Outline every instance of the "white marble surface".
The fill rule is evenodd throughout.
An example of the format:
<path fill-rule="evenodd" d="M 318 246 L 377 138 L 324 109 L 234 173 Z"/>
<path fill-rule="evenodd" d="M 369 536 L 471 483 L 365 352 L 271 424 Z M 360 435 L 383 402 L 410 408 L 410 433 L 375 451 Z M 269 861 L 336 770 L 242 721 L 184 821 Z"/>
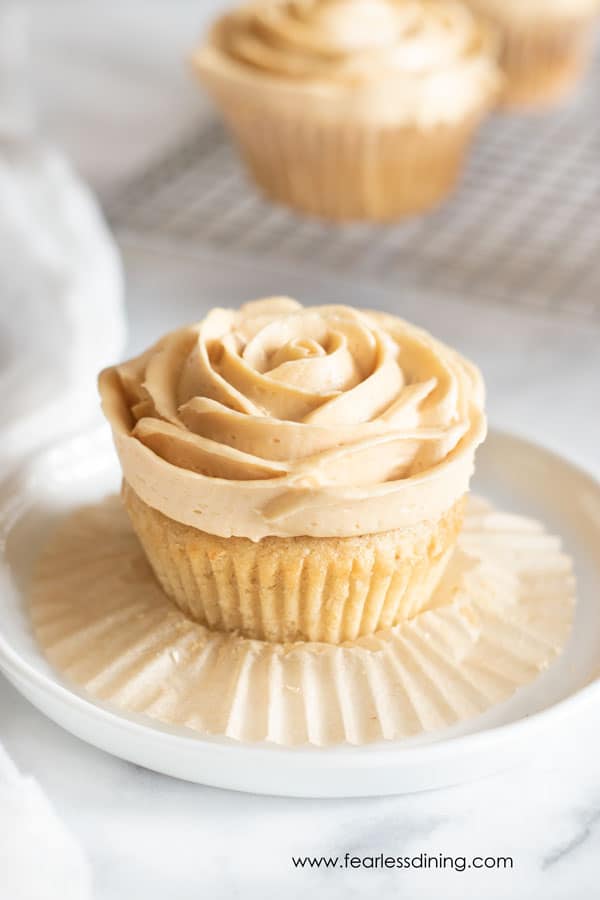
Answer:
<path fill-rule="evenodd" d="M 37 777 L 70 828 L 78 835 L 93 865 L 98 900 L 233 898 L 317 897 L 448 898 L 476 897 L 561 900 L 571 896 L 590 898 L 597 893 L 597 861 L 600 844 L 600 712 L 573 720 L 570 731 L 534 748 L 529 766 L 473 784 L 409 797 L 321 802 L 253 797 L 189 785 L 131 766 L 79 742 L 42 717 L 0 678 L 0 737 L 19 765 Z M 193 261 L 125 246 L 132 350 L 140 348 L 167 326 L 199 316 L 208 305 L 281 290 L 307 300 L 338 299 L 388 307 L 431 328 L 475 358 L 484 370 L 489 388 L 489 409 L 494 423 L 545 443 L 600 474 L 598 396 L 600 373 L 599 330 L 531 315 L 434 300 L 426 307 L 361 285 L 261 265 L 233 264 L 209 252 Z M 127 2 L 98 4 L 55 1 L 32 5 L 34 39 L 33 76 L 44 124 L 101 192 L 186 128 L 203 104 L 181 61 L 216 2 Z M 340 855 L 347 851 L 358 855 L 393 854 L 513 855 L 513 871 L 294 871 L 291 854 Z"/>

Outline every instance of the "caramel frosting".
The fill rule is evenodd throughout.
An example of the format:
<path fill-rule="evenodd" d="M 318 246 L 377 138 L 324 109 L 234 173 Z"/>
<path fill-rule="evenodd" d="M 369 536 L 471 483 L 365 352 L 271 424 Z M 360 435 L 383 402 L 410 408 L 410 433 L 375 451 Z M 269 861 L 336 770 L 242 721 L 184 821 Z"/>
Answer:
<path fill-rule="evenodd" d="M 266 536 L 348 536 L 380 532 L 439 517 L 468 489 L 476 446 L 485 438 L 484 391 L 481 376 L 473 365 L 423 331 L 391 315 L 339 306 L 305 307 L 288 298 L 271 298 L 246 304 L 240 310 L 214 309 L 202 322 L 172 332 L 139 357 L 100 373 L 100 388 L 104 412 L 111 423 L 124 477 L 144 502 L 175 520 L 219 536 L 244 536 L 256 541 Z"/>
<path fill-rule="evenodd" d="M 245 6 L 217 21 L 208 43 L 195 58 L 201 71 L 219 69 L 222 74 L 254 75 L 282 90 L 295 85 L 311 92 L 321 100 L 339 100 L 342 93 L 356 107 L 377 116 L 446 119 L 487 102 L 496 87 L 497 74 L 488 34 L 465 6 L 452 0 L 276 0 L 264 0 Z"/>

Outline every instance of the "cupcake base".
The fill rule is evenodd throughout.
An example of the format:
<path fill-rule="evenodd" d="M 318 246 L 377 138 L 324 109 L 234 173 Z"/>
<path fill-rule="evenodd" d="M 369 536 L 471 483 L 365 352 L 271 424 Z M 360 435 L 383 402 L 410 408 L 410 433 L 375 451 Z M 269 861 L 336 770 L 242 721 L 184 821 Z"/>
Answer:
<path fill-rule="evenodd" d="M 30 597 L 30 610 L 35 636 L 52 665 L 91 696 L 129 713 L 144 714 L 163 723 L 242 741 L 267 741 L 284 746 L 354 744 L 400 739 L 440 729 L 478 715 L 508 698 L 520 687 L 534 680 L 561 652 L 569 633 L 575 599 L 571 560 L 561 551 L 560 542 L 532 520 L 496 512 L 483 502 L 470 498 L 463 532 L 427 610 L 397 626 L 340 646 L 319 643 L 281 644 L 250 640 L 232 634 L 212 631 L 186 617 L 161 591 L 116 496 L 98 504 L 75 511 L 54 533 L 39 562 Z"/>
<path fill-rule="evenodd" d="M 576 88 L 588 64 L 591 48 L 592 23 L 567 24 L 561 28 L 545 29 L 541 27 L 527 31 L 510 33 L 506 36 L 503 54 L 503 64 L 507 77 L 500 101 L 501 107 L 512 109 L 543 108 L 557 104 L 566 99 Z"/>
<path fill-rule="evenodd" d="M 163 590 L 190 618 L 215 630 L 232 631 L 250 638 L 281 642 L 304 640 L 339 643 L 389 627 L 416 614 L 427 604 L 454 547 L 463 521 L 464 500 L 460 500 L 438 522 L 425 522 L 411 528 L 358 537 L 339 538 L 291 537 L 267 537 L 256 543 L 244 537 L 221 538 L 174 521 L 146 504 L 124 481 L 122 495 L 129 518 Z"/>
<path fill-rule="evenodd" d="M 243 158 L 254 180 L 269 199 L 313 216 L 339 222 L 359 220 L 388 221 L 427 211 L 445 200 L 458 181 L 467 149 L 483 115 L 483 110 L 457 123 L 439 125 L 421 129 L 415 125 L 382 128 L 371 125 L 344 126 L 336 122 L 306 122 L 278 114 L 242 112 L 237 104 L 230 114 L 225 103 L 223 110 Z"/>
<path fill-rule="evenodd" d="M 512 72 L 502 96 L 500 107 L 509 110 L 551 107 L 566 100 L 576 88 L 581 79 L 588 60 L 579 54 L 574 54 L 550 66 L 542 65 Z"/>

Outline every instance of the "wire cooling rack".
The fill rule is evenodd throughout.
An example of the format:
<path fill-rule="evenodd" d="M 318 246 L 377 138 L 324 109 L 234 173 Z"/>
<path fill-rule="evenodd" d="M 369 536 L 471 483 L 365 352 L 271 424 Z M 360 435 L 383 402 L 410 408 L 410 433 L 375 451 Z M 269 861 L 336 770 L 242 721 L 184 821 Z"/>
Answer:
<path fill-rule="evenodd" d="M 469 301 L 539 309 L 600 322 L 600 59 L 599 55 L 578 95 L 564 108 L 544 114 L 514 115 L 499 114 L 489 119 L 477 139 L 458 190 L 438 211 L 390 226 L 355 224 L 340 227 L 301 217 L 264 201 L 250 184 L 224 131 L 216 121 L 205 123 L 160 160 L 119 189 L 118 199 L 109 206 L 109 217 L 120 234 L 177 247 L 177 253 L 194 254 L 199 248 L 218 247 L 220 251 L 294 262 L 373 281 L 423 292 L 445 292 Z"/>

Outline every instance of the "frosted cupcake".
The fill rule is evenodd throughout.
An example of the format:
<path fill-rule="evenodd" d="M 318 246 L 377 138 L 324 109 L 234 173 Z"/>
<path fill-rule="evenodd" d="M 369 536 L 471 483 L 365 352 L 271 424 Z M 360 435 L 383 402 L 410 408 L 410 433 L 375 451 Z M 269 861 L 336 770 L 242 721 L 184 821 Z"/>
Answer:
<path fill-rule="evenodd" d="M 367 219 L 385 220 L 424 210 L 440 202 L 454 184 L 475 129 L 496 96 L 499 79 L 490 38 L 464 5 L 448 0 L 265 0 L 223 16 L 214 26 L 204 46 L 194 56 L 195 69 L 220 108 L 254 179 L 269 197 L 302 211 L 335 220 Z"/>
<path fill-rule="evenodd" d="M 247 304 L 238 311 L 215 309 L 201 322 L 169 334 L 141 356 L 100 374 L 103 409 L 111 425 L 123 472 L 123 498 L 136 533 L 165 592 L 189 616 L 211 628 L 271 641 L 311 640 L 338 643 L 375 632 L 416 614 L 426 606 L 454 547 L 459 531 L 476 448 L 485 435 L 483 382 L 476 368 L 430 335 L 390 315 L 336 306 L 304 307 L 289 298 L 272 298 Z"/>
<path fill-rule="evenodd" d="M 499 31 L 501 40 L 501 61 L 506 74 L 506 81 L 502 99 L 504 106 L 543 106 L 560 100 L 576 86 L 588 61 L 594 26 L 600 12 L 600 0 L 468 0 L 476 11 L 486 16 Z"/>

